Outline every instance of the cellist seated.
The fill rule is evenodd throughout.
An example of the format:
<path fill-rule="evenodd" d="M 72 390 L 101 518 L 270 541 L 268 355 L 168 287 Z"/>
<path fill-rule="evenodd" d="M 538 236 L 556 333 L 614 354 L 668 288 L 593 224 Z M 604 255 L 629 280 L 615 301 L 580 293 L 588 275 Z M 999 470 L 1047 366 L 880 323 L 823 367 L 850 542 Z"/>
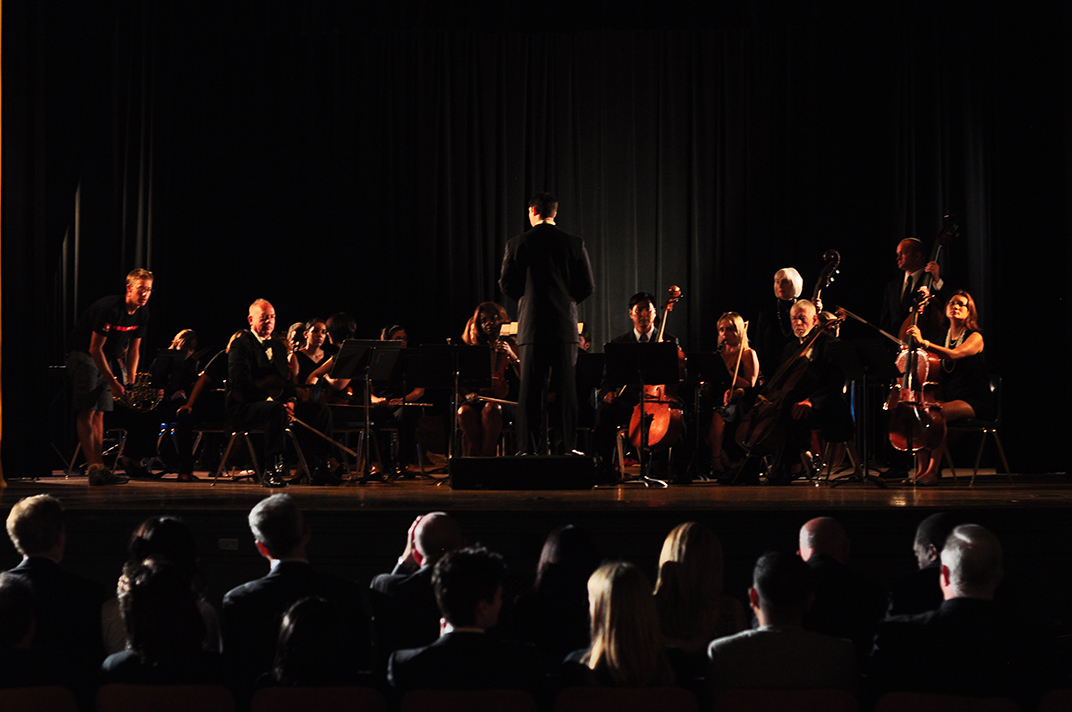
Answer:
<path fill-rule="evenodd" d="M 809 449 L 811 432 L 817 430 L 828 442 L 845 442 L 853 436 L 854 425 L 848 403 L 844 394 L 845 377 L 841 368 L 830 358 L 828 346 L 838 339 L 827 332 L 819 335 L 812 345 L 803 355 L 809 362 L 804 372 L 784 399 L 785 411 L 782 416 L 787 426 L 786 441 L 780 457 L 776 457 L 775 465 L 769 480 L 773 484 L 785 484 L 804 470 L 800 454 Z M 797 354 L 811 332 L 820 324 L 814 304 L 808 300 L 799 300 L 790 311 L 790 322 L 796 340 L 785 347 L 782 356 L 783 363 Z"/>
<path fill-rule="evenodd" d="M 594 434 L 596 453 L 600 459 L 601 467 L 607 470 L 612 469 L 613 454 L 616 446 L 615 436 L 619 428 L 629 424 L 635 407 L 640 401 L 640 387 L 608 382 L 605 377 L 598 394 L 595 432 Z M 628 314 L 633 326 L 629 331 L 614 338 L 610 343 L 648 343 L 658 339 L 658 331 L 656 327 L 657 315 L 654 296 L 646 292 L 639 292 L 629 299 Z M 678 344 L 677 338 L 664 332 L 663 341 Z"/>

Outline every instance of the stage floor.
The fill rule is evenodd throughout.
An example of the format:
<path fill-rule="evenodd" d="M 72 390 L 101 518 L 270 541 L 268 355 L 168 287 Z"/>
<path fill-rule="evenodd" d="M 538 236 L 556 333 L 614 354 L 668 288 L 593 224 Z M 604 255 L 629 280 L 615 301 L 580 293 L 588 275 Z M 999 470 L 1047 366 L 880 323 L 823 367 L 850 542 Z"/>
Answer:
<path fill-rule="evenodd" d="M 925 487 L 891 482 L 886 487 L 854 482 L 835 486 L 798 480 L 787 486 L 727 486 L 708 481 L 660 488 L 633 483 L 580 490 L 453 490 L 447 481 L 421 478 L 349 483 L 336 487 L 293 486 L 273 491 L 246 479 L 234 481 L 222 477 L 215 485 L 204 471 L 197 473 L 202 481 L 180 484 L 169 474 L 158 480 L 132 480 L 126 485 L 90 487 L 84 476 L 66 478 L 62 472 L 36 480 L 12 479 L 0 494 L 0 503 L 7 509 L 20 498 L 38 492 L 49 492 L 61 497 L 70 510 L 247 510 L 266 495 L 281 490 L 300 497 L 305 508 L 322 511 L 407 511 L 562 512 L 643 510 L 648 511 L 850 510 L 927 509 L 976 509 L 1067 508 L 1072 506 L 1072 482 L 1066 473 L 999 475 L 992 470 L 981 470 L 973 486 L 969 486 L 970 473 L 961 472 L 956 482 L 947 472 L 939 484 Z"/>

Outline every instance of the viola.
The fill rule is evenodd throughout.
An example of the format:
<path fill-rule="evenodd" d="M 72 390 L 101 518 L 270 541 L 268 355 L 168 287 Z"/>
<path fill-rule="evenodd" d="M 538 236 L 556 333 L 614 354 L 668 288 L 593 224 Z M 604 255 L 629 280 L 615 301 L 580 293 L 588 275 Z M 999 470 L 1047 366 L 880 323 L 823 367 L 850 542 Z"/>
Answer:
<path fill-rule="evenodd" d="M 647 426 L 646 436 L 648 450 L 667 450 L 678 442 L 683 431 L 683 408 L 680 400 L 677 396 L 677 384 L 661 384 L 659 385 L 645 385 L 641 400 L 634 408 L 629 427 L 629 439 L 634 447 L 641 447 L 645 436 L 643 425 Z M 664 315 L 656 341 L 661 343 L 664 339 L 667 317 L 682 296 L 680 288 L 675 285 L 669 288 L 669 297 L 666 303 Z M 683 376 L 685 365 L 685 354 L 679 347 L 679 370 Z"/>

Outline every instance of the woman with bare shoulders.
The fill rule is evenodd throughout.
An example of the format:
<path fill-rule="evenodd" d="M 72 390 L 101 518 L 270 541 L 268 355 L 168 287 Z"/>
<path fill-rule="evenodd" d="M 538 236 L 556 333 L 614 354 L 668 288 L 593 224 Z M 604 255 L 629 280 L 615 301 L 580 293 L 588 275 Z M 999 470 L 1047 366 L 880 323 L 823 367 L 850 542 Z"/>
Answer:
<path fill-rule="evenodd" d="M 718 319 L 719 346 L 718 351 L 727 370 L 725 381 L 729 386 L 721 395 L 715 394 L 716 403 L 709 430 L 709 440 L 711 451 L 711 474 L 718 478 L 731 465 L 723 447 L 727 422 L 736 422 L 742 415 L 741 406 L 748 389 L 755 387 L 760 373 L 759 361 L 756 351 L 749 347 L 747 325 L 737 312 L 727 312 Z"/>
<path fill-rule="evenodd" d="M 923 349 L 942 357 L 942 366 L 940 375 L 941 413 L 946 423 L 965 418 L 992 419 L 995 413 L 995 404 L 983 358 L 984 340 L 978 325 L 978 316 L 974 300 L 967 291 L 957 290 L 947 301 L 945 312 L 949 325 L 942 344 L 934 343 L 923 339 L 919 327 L 909 327 L 908 336 L 920 343 Z M 935 450 L 921 450 L 918 454 L 916 484 L 934 484 L 939 477 L 946 441 L 945 436 Z"/>
<path fill-rule="evenodd" d="M 510 322 L 505 308 L 495 302 L 484 302 L 478 306 L 466 325 L 462 339 L 468 345 L 489 345 L 491 353 L 492 388 L 465 394 L 465 403 L 458 408 L 458 420 L 463 433 L 463 454 L 471 456 L 495 456 L 504 419 L 504 408 L 511 419 L 516 406 L 500 402 L 506 400 L 516 389 L 520 374 L 518 348 L 514 338 L 500 336 L 502 324 Z"/>

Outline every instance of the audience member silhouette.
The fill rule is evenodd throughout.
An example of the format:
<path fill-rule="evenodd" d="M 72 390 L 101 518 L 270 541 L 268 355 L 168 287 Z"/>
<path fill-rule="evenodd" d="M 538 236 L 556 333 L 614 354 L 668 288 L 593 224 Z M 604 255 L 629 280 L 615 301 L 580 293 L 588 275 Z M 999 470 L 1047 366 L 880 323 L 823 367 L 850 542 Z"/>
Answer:
<path fill-rule="evenodd" d="M 265 576 L 234 588 L 225 595 L 221 612 L 224 654 L 233 672 L 235 684 L 250 689 L 259 676 L 271 670 L 281 623 L 285 612 L 297 601 L 310 596 L 320 596 L 335 604 L 339 612 L 338 627 L 355 641 L 358 655 L 367 656 L 368 625 L 359 588 L 351 582 L 317 571 L 309 564 L 306 548 L 312 535 L 294 498 L 285 494 L 277 494 L 262 500 L 249 513 L 249 522 L 258 552 L 270 563 L 270 572 Z"/>
<path fill-rule="evenodd" d="M 850 544 L 846 531 L 838 521 L 829 517 L 821 517 L 807 521 L 799 532 L 799 555 L 811 568 L 814 599 L 804 616 L 803 625 L 804 629 L 852 640 L 857 650 L 857 657 L 862 662 L 869 655 L 875 629 L 883 614 L 885 600 L 880 589 L 849 566 Z"/>
<path fill-rule="evenodd" d="M 549 669 L 559 664 L 572 651 L 588 646 L 590 628 L 587 581 L 601 561 L 595 546 L 587 533 L 572 524 L 551 531 L 543 545 L 533 586 L 516 600 L 513 613 L 515 638 L 535 644 L 545 667 Z"/>
<path fill-rule="evenodd" d="M 388 663 L 388 683 L 397 690 L 430 689 L 518 689 L 533 690 L 538 672 L 535 650 L 529 645 L 497 640 L 485 632 L 496 625 L 502 607 L 504 566 L 501 557 L 481 547 L 456 550 L 443 556 L 434 568 L 433 581 L 436 599 L 442 615 L 441 634 L 435 642 L 421 648 L 400 650 L 391 654 Z"/>
<path fill-rule="evenodd" d="M 853 643 L 848 640 L 806 630 L 802 626 L 804 615 L 813 597 L 811 569 L 796 555 L 774 552 L 765 554 L 757 561 L 748 595 L 760 627 L 712 641 L 707 651 L 712 663 L 712 685 L 717 692 L 733 688 L 855 688 L 857 668 Z"/>
<path fill-rule="evenodd" d="M 43 494 L 24 498 L 13 506 L 6 521 L 8 535 L 23 558 L 22 562 L 9 572 L 28 584 L 32 590 L 35 628 L 31 646 L 48 658 L 64 680 L 79 694 L 85 691 L 95 678 L 104 656 L 101 629 L 101 606 L 108 597 L 107 587 L 68 572 L 60 567 L 66 545 L 66 517 L 60 501 L 50 495 Z"/>
<path fill-rule="evenodd" d="M 891 616 L 922 613 L 938 609 L 942 604 L 943 596 L 939 581 L 941 563 L 940 554 L 946 540 L 957 523 L 952 514 L 940 512 L 925 518 L 917 527 L 913 544 L 913 550 L 918 567 L 913 573 L 899 580 L 892 586 L 889 594 L 886 615 Z"/>
<path fill-rule="evenodd" d="M 110 655 L 101 666 L 101 683 L 182 685 L 187 684 L 222 684 L 226 680 L 218 652 L 204 650 L 205 623 L 198 605 L 198 596 L 191 586 L 188 572 L 181 566 L 162 558 L 149 557 L 139 562 L 128 562 L 118 584 L 119 607 L 129 638 L 129 649 Z"/>
<path fill-rule="evenodd" d="M 572 654 L 567 662 L 581 662 L 589 673 L 578 682 L 611 687 L 642 687 L 672 685 L 676 679 L 667 655 L 651 585 L 639 568 L 627 561 L 603 564 L 589 579 L 588 589 L 591 623 L 591 641 L 589 649 Z M 567 677 L 575 673 L 567 666 Z"/>
<path fill-rule="evenodd" d="M 33 593 L 29 583 L 23 578 L 3 572 L 0 576 L 0 688 L 30 687 L 60 685 L 63 681 L 52 662 L 39 650 L 34 650 L 32 645 L 36 624 L 33 609 Z"/>
<path fill-rule="evenodd" d="M 198 608 L 204 621 L 206 634 L 202 645 L 205 650 L 219 652 L 221 648 L 218 618 L 216 609 L 204 599 L 204 583 L 197 560 L 196 543 L 193 534 L 180 518 L 169 516 L 161 516 L 148 519 L 139 526 L 132 535 L 128 546 L 129 564 L 136 564 L 150 557 L 167 559 L 182 575 L 187 577 L 189 585 L 196 595 Z M 106 650 L 110 653 L 116 653 L 128 647 L 127 631 L 120 613 L 118 598 L 113 598 L 104 604 L 102 612 L 102 624 Z"/>
<path fill-rule="evenodd" d="M 876 693 L 899 690 L 984 697 L 1023 697 L 1037 692 L 1046 676 L 1049 642 L 1032 626 L 1026 624 L 994 601 L 995 592 L 1004 575 L 1002 548 L 997 536 L 978 524 L 965 524 L 956 527 L 946 540 L 940 555 L 939 585 L 944 599 L 939 609 L 920 614 L 891 617 L 880 624 L 871 660 L 871 678 Z"/>
<path fill-rule="evenodd" d="M 654 595 L 662 629 L 667 645 L 691 654 L 700 653 L 706 656 L 707 643 L 716 638 L 734 634 L 747 628 L 743 607 L 734 599 L 723 595 L 723 551 L 720 541 L 711 530 L 695 522 L 689 522 L 675 527 L 664 541 L 659 560 L 659 572 Z"/>
<path fill-rule="evenodd" d="M 271 674 L 262 679 L 264 683 L 271 685 L 306 687 L 350 685 L 357 684 L 360 677 L 356 662 L 356 644 L 338 624 L 342 614 L 333 603 L 321 597 L 307 597 L 296 602 L 286 611 L 280 628 L 274 664 Z"/>
<path fill-rule="evenodd" d="M 432 580 L 434 567 L 445 554 L 461 547 L 463 543 L 461 532 L 455 520 L 443 512 L 433 512 L 416 518 L 408 529 L 405 548 L 392 572 L 376 576 L 371 583 L 370 600 L 374 617 L 373 628 L 377 668 L 382 671 L 391 652 L 404 648 L 414 648 L 432 643 L 439 635 L 440 610 L 437 604 Z"/>

